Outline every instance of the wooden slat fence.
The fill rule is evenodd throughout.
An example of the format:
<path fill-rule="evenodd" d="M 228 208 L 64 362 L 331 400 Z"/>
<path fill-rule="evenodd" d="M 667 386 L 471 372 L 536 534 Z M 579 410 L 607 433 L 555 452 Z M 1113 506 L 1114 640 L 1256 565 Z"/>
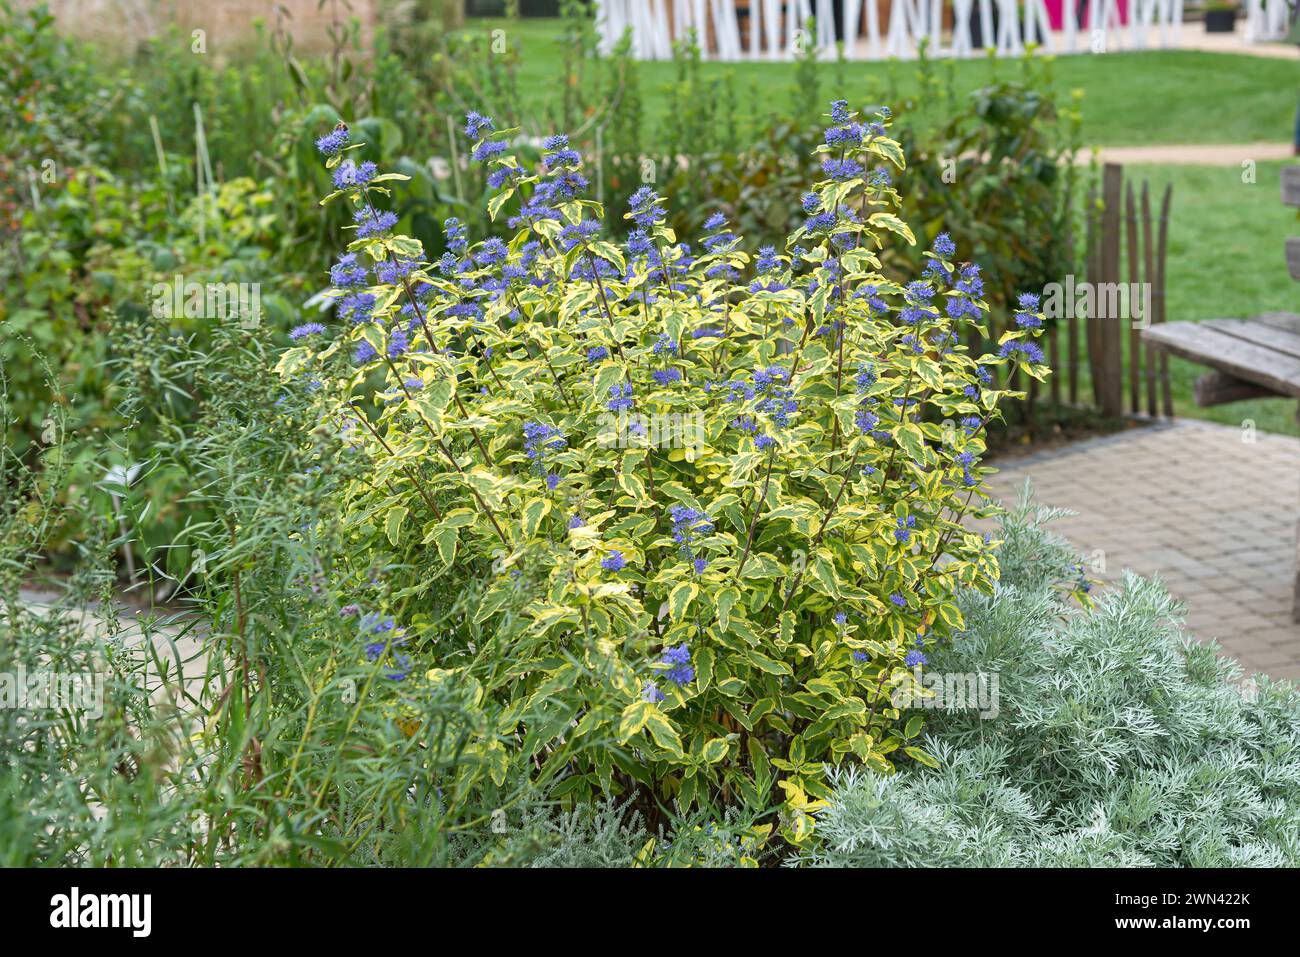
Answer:
<path fill-rule="evenodd" d="M 1128 414 L 1173 417 L 1173 407 L 1167 355 L 1140 339 L 1140 323 L 1166 322 L 1166 262 L 1172 186 L 1166 185 L 1160 200 L 1158 217 L 1153 217 L 1152 192 L 1149 182 L 1125 181 L 1122 165 L 1104 164 L 1099 193 L 1095 187 L 1087 193 L 1084 218 L 1083 280 L 1091 285 L 1096 314 L 1089 316 L 1073 308 L 1054 320 L 1047 331 L 1045 347 L 1054 372 L 1050 395 L 1052 403 L 1059 406 L 1063 398 L 1071 405 L 1089 404 L 1111 418 Z M 1150 308 L 1138 319 L 1129 298 L 1135 294 Z M 1067 296 L 1079 285 L 1066 284 Z M 1080 399 L 1087 386 L 1087 399 Z M 1300 240 L 1295 240 L 1300 257 Z"/>

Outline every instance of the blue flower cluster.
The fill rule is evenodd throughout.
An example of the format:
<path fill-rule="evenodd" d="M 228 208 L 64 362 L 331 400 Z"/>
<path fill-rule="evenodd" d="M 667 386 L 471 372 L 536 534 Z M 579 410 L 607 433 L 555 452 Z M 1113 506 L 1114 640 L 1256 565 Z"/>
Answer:
<path fill-rule="evenodd" d="M 702 573 L 707 566 L 707 561 L 695 554 L 695 546 L 700 537 L 711 534 L 716 527 L 708 515 L 696 509 L 676 504 L 670 510 L 673 537 L 679 548 L 679 553 L 691 563 L 696 574 Z"/>
<path fill-rule="evenodd" d="M 668 647 L 661 656 L 661 663 L 671 666 L 664 673 L 664 677 L 678 686 L 683 686 L 694 680 L 695 674 L 690 650 L 684 643 L 676 647 Z"/>
<path fill-rule="evenodd" d="M 916 517 L 908 515 L 905 520 L 902 516 L 897 518 L 894 533 L 894 537 L 899 544 L 906 545 L 910 543 L 912 532 L 916 527 Z"/>
<path fill-rule="evenodd" d="M 999 356 L 1017 361 L 1022 361 L 1032 364 L 1041 364 L 1045 362 L 1045 357 L 1040 347 L 1034 342 L 1027 340 L 1007 340 L 999 349 Z"/>
<path fill-rule="evenodd" d="M 358 605 L 348 605 L 340 609 L 340 617 L 358 617 L 358 630 L 364 641 L 364 655 L 369 662 L 376 662 L 386 658 L 387 670 L 383 673 L 388 680 L 403 681 L 408 677 L 411 670 L 410 656 L 397 650 L 405 646 L 408 640 L 405 629 L 397 626 L 393 618 L 374 613 L 361 615 Z"/>
<path fill-rule="evenodd" d="M 348 144 L 350 139 L 349 130 L 343 123 L 339 123 L 331 132 L 316 140 L 316 147 L 323 155 L 331 157 L 339 155 Z"/>
<path fill-rule="evenodd" d="M 531 461 L 531 468 L 536 474 L 545 475 L 548 488 L 553 489 L 558 485 L 559 477 L 547 471 L 546 452 L 562 449 L 567 445 L 566 439 L 555 427 L 529 420 L 523 427 L 525 453 Z"/>
<path fill-rule="evenodd" d="M 623 383 L 610 386 L 610 399 L 607 404 L 608 409 L 615 412 L 629 410 L 634 406 L 633 389 L 630 383 Z"/>

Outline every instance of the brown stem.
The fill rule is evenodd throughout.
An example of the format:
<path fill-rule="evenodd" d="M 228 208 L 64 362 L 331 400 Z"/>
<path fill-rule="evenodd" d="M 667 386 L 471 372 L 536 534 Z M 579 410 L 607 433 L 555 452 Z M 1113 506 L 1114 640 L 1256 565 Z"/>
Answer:
<path fill-rule="evenodd" d="M 830 520 L 849 483 L 849 477 L 860 455 L 860 451 L 855 453 L 852 459 L 842 475 L 839 489 L 835 497 L 828 506 L 826 513 L 818 529 L 810 543 L 810 551 L 814 550 L 820 543 Z M 786 592 L 781 609 L 782 614 L 786 609 L 790 599 L 804 576 L 805 572 L 800 570 Z"/>
<path fill-rule="evenodd" d="M 739 580 L 743 572 L 755 535 L 757 522 L 764 502 L 770 481 L 776 448 L 774 444 L 769 452 L 768 461 L 762 491 L 755 503 L 747 535 L 747 539 L 736 573 L 736 579 Z"/>
<path fill-rule="evenodd" d="M 466 485 L 493 526 L 503 544 L 509 547 L 509 542 L 491 510 L 474 487 L 467 480 Z M 466 474 L 444 443 L 439 439 L 435 439 L 440 451 L 457 470 L 463 478 L 467 478 Z"/>
<path fill-rule="evenodd" d="M 607 299 L 603 284 L 598 272 L 593 254 L 588 249 L 586 254 L 607 320 L 610 326 L 611 336 L 620 359 L 624 358 L 624 354 L 616 332 L 614 320 Z"/>
<path fill-rule="evenodd" d="M 402 463 L 397 463 L 410 480 L 432 512 L 436 520 L 441 521 L 442 515 L 428 492 L 418 478 L 414 470 Z M 361 410 L 357 409 L 357 417 L 383 447 L 388 454 L 396 461 L 396 455 L 394 451 L 382 436 L 373 426 Z"/>

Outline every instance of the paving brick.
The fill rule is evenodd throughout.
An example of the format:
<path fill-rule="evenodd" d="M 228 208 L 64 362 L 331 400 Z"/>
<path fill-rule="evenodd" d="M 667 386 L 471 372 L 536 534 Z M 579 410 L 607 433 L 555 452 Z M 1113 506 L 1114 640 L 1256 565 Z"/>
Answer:
<path fill-rule="evenodd" d="M 1027 477 L 1033 480 L 1036 501 L 1080 513 L 1053 526 L 1084 553 L 1103 552 L 1106 570 L 1093 576 L 1112 581 L 1126 568 L 1147 576 L 1158 575 L 1186 606 L 1188 627 L 1202 639 L 1217 638 L 1226 653 L 1238 658 L 1248 670 L 1263 670 L 1277 678 L 1300 678 L 1300 626 L 1291 621 L 1291 600 L 1300 500 L 1300 439 L 1257 433 L 1253 442 L 1244 442 L 1241 428 L 1189 420 L 1166 427 L 1139 429 L 1002 464 L 992 483 L 996 497 L 1014 501 Z"/>

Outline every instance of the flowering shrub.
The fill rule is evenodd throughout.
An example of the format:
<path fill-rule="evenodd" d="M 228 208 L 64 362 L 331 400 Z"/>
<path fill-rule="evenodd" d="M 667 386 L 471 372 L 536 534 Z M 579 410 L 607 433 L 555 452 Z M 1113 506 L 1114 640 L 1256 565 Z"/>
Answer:
<path fill-rule="evenodd" d="M 356 656 L 402 655 L 388 676 L 409 697 L 427 683 L 464 683 L 488 718 L 482 735 L 465 749 L 472 776 L 502 781 L 511 767 L 530 766 L 575 799 L 642 788 L 687 806 L 730 800 L 765 808 L 780 785 L 786 836 L 801 840 L 826 789 L 826 764 L 853 760 L 887 773 L 898 759 L 934 763 L 914 741 L 923 723 L 889 703 L 934 642 L 964 624 L 953 597 L 959 587 L 989 588 L 998 572 L 992 541 L 964 528 L 964 517 L 988 512 L 981 462 L 986 425 L 997 416 L 1011 367 L 1044 378 L 1036 299 L 1027 295 L 995 354 L 970 355 L 959 332 L 986 319 L 979 266 L 955 260 L 955 246 L 942 232 L 930 241 L 925 273 L 905 286 L 882 275 L 877 252 L 889 232 L 913 242 L 888 170 L 904 168 L 904 153 L 888 133 L 888 110 L 867 122 L 837 100 L 819 153 L 825 177 L 802 198 L 804 220 L 781 250 L 766 246 L 752 258 L 720 215 L 693 245 L 665 226 L 664 201 L 647 186 L 631 197 L 627 243 L 606 239 L 600 204 L 586 198 L 581 159 L 562 134 L 547 139 L 541 169 L 523 168 L 510 152 L 511 135 L 475 113 L 466 118 L 473 159 L 489 167 L 489 215 L 506 219 L 514 238 L 471 244 L 458 220 L 446 222 L 447 253 L 429 264 L 418 241 L 394 233 L 386 183 L 404 178 L 355 161 L 344 124 L 318 141 L 338 189 L 325 200 L 352 204 L 355 236 L 332 270 L 335 322 L 303 324 L 278 367 L 285 381 L 318 390 L 328 429 L 343 434 L 359 464 L 349 490 L 348 530 L 362 559 L 337 585 L 373 614 L 400 619 L 401 647 L 360 638 Z M 429 604 L 452 595 L 456 614 Z"/>

